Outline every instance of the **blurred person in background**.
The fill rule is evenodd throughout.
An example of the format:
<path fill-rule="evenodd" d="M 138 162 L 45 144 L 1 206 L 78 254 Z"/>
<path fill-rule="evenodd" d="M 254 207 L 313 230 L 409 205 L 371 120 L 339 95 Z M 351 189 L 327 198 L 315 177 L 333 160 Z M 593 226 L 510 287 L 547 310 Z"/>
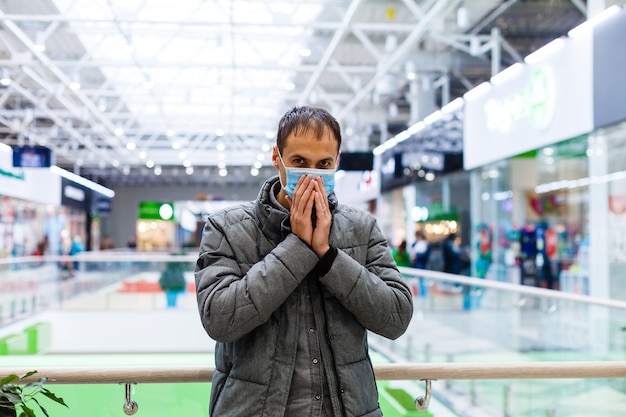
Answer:
<path fill-rule="evenodd" d="M 411 267 L 411 258 L 409 253 L 407 250 L 407 243 L 404 239 L 397 247 L 392 249 L 392 254 L 397 266 Z"/>
<path fill-rule="evenodd" d="M 423 232 L 421 231 L 416 231 L 415 236 L 416 240 L 412 245 L 412 249 L 413 261 L 412 266 L 415 268 L 424 269 L 428 269 L 428 263 L 431 251 L 430 246 Z"/>

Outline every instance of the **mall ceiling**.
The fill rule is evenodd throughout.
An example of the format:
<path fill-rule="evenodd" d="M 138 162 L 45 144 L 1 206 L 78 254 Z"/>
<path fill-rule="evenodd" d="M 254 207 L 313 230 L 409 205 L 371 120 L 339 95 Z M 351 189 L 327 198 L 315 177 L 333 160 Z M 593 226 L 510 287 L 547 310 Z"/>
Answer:
<path fill-rule="evenodd" d="M 283 112 L 296 105 L 311 104 L 327 108 L 341 121 L 344 137 L 343 152 L 370 150 L 436 108 L 450 101 L 583 22 L 587 13 L 585 0 L 268 0 L 0 0 L 0 142 L 10 145 L 43 145 L 51 148 L 59 166 L 110 187 L 193 183 L 209 185 L 216 181 L 249 182 L 266 178 L 274 170 L 269 157 L 277 123 Z M 441 146 L 451 151 L 444 137 Z"/>

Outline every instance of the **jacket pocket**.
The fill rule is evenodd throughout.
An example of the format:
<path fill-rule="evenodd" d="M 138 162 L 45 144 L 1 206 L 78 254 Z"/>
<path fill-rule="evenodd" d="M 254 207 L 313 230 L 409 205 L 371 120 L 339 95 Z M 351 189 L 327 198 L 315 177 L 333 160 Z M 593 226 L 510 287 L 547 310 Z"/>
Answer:
<path fill-rule="evenodd" d="M 211 394 L 212 402 L 211 400 L 210 415 L 217 417 L 227 417 L 231 416 L 235 417 L 258 416 L 262 415 L 266 400 L 267 386 L 234 378 L 221 373 L 217 378 L 218 383 L 215 387 L 215 377 L 213 387 L 217 392 Z"/>

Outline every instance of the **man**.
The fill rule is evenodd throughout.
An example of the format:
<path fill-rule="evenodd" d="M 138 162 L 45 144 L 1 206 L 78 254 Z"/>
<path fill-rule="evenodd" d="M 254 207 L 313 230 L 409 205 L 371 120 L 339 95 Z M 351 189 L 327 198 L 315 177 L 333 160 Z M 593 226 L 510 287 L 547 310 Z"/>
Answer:
<path fill-rule="evenodd" d="M 412 315 L 413 304 L 410 291 L 396 268 L 385 238 L 371 215 L 358 209 L 338 204 L 333 192 L 335 171 L 338 165 L 341 136 L 338 122 L 325 110 L 309 107 L 297 107 L 286 113 L 280 121 L 271 160 L 280 174 L 266 181 L 255 201 L 222 210 L 211 215 L 205 226 L 195 273 L 198 305 L 202 323 L 208 334 L 216 340 L 215 363 L 209 412 L 213 416 L 381 416 L 374 376 L 367 343 L 367 330 L 395 339 L 404 333 Z"/>

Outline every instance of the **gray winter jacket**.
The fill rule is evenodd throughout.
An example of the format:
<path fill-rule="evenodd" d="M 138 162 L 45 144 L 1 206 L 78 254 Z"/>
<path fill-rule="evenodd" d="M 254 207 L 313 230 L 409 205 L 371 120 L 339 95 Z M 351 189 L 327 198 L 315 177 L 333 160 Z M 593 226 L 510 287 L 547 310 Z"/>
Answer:
<path fill-rule="evenodd" d="M 394 340 L 404 333 L 413 314 L 412 296 L 395 265 L 384 236 L 369 213 L 355 208 L 338 204 L 332 193 L 329 200 L 333 216 L 329 242 L 339 250 L 329 272 L 320 277 L 315 268 L 319 259 L 309 246 L 290 232 L 289 214 L 273 205 L 269 194 L 278 180 L 276 176 L 264 184 L 256 201 L 225 209 L 211 215 L 206 223 L 195 272 L 198 306 L 202 323 L 210 337 L 216 340 L 215 364 L 209 413 L 213 416 L 260 416 L 275 417 L 284 415 L 296 354 L 299 298 L 296 290 L 303 280 L 310 279 L 314 315 L 320 336 L 324 369 L 330 388 L 333 408 L 342 409 L 345 416 L 381 416 L 372 365 L 368 354 L 367 329 Z"/>

